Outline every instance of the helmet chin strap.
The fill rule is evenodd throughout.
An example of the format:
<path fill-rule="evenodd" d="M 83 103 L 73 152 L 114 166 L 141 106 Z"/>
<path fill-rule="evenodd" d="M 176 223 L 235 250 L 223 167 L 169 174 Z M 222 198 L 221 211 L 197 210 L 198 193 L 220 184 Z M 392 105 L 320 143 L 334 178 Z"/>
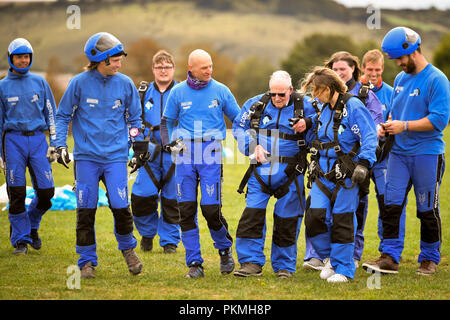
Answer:
<path fill-rule="evenodd" d="M 105 62 L 106 66 L 109 66 L 110 64 L 110 56 L 108 53 L 106 60 L 105 58 Z"/>

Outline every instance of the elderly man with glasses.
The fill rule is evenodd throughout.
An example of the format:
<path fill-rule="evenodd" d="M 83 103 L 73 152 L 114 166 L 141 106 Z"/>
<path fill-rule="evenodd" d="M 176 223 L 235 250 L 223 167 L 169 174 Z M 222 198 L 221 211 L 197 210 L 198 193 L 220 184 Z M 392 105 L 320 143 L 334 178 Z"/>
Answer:
<path fill-rule="evenodd" d="M 270 92 L 250 98 L 244 105 L 233 123 L 233 134 L 238 142 L 239 150 L 250 158 L 250 166 L 242 182 L 238 191 L 242 192 L 247 183 L 246 206 L 239 221 L 236 237 L 236 250 L 241 268 L 233 273 L 236 277 L 261 276 L 265 262 L 264 247 L 266 227 L 266 208 L 271 195 L 278 199 L 274 207 L 271 259 L 273 271 L 281 278 L 288 278 L 296 271 L 297 257 L 297 241 L 305 206 L 304 177 L 306 166 L 306 147 L 304 133 L 311 126 L 314 109 L 308 99 L 294 92 L 290 75 L 284 71 L 277 71 L 272 74 L 269 83 Z"/>

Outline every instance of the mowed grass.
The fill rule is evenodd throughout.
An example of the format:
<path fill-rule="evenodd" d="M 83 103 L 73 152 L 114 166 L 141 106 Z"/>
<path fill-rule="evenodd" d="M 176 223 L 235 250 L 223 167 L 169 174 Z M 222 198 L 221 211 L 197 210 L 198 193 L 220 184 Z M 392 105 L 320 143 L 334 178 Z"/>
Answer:
<path fill-rule="evenodd" d="M 80 289 L 68 289 L 68 267 L 76 264 L 78 257 L 75 250 L 76 211 L 50 211 L 43 217 L 40 232 L 44 247 L 38 251 L 31 249 L 25 256 L 13 256 L 9 236 L 9 224 L 7 211 L 0 211 L 0 300 L 24 300 L 44 299 L 67 300 L 115 300 L 120 299 L 139 300 L 143 299 L 160 300 L 286 300 L 330 299 L 367 300 L 373 299 L 390 300 L 396 299 L 405 300 L 413 299 L 424 300 L 450 300 L 449 278 L 450 248 L 448 240 L 450 236 L 450 220 L 448 216 L 450 209 L 450 180 L 444 175 L 440 196 L 443 241 L 441 253 L 442 259 L 436 275 L 426 277 L 415 275 L 420 242 L 420 223 L 416 216 L 414 192 L 410 193 L 407 212 L 405 247 L 398 276 L 381 276 L 378 283 L 360 267 L 357 271 L 355 279 L 349 283 L 332 285 L 320 279 L 318 273 L 304 270 L 302 266 L 304 254 L 304 224 L 298 242 L 298 256 L 297 271 L 291 279 L 278 279 L 272 271 L 270 257 L 274 200 L 270 200 L 267 212 L 266 264 L 263 270 L 263 276 L 258 278 L 238 278 L 231 275 L 221 276 L 219 270 L 219 256 L 213 244 L 204 218 L 199 214 L 201 248 L 204 259 L 205 278 L 193 280 L 182 277 L 187 270 L 184 258 L 184 249 L 181 243 L 176 254 L 166 255 L 158 244 L 159 237 L 155 238 L 153 252 L 143 253 L 138 247 L 136 250 L 144 265 L 142 275 L 130 276 L 113 234 L 113 216 L 107 207 L 98 208 L 96 219 L 97 252 L 100 260 L 95 279 L 82 280 Z M 228 222 L 231 235 L 235 238 L 238 222 L 245 205 L 245 197 L 235 192 L 247 165 L 239 161 L 233 165 L 229 160 L 224 164 L 223 213 Z M 372 185 L 369 213 L 365 230 L 366 243 L 362 261 L 372 260 L 378 257 L 377 217 L 378 212 Z M 73 172 L 55 164 L 53 168 L 56 187 L 73 183 Z M 450 142 L 449 133 L 446 129 L 446 141 Z M 135 235 L 140 241 L 140 236 L 135 229 Z M 238 256 L 233 252 L 236 262 Z M 0 182 L 4 183 L 3 175 Z"/>

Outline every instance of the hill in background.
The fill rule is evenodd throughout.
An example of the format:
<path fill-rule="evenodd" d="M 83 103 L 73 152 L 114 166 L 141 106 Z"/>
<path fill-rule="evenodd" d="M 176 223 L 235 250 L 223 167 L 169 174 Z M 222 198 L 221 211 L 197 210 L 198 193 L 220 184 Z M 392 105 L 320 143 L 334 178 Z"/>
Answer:
<path fill-rule="evenodd" d="M 127 46 L 139 38 L 151 38 L 160 45 L 169 49 L 177 56 L 177 49 L 184 45 L 200 43 L 209 43 L 215 50 L 237 62 L 251 55 L 258 55 L 266 58 L 276 67 L 287 55 L 296 42 L 315 32 L 350 35 L 355 42 L 364 42 L 369 40 L 380 43 L 385 33 L 394 26 L 403 25 L 411 27 L 421 34 L 424 44 L 424 53 L 429 55 L 437 44 L 449 30 L 450 11 L 440 11 L 436 9 L 415 11 L 411 10 L 382 10 L 380 14 L 381 20 L 380 29 L 369 29 L 366 23 L 372 13 L 367 13 L 366 8 L 350 9 L 330 0 L 253 0 L 239 1 L 235 0 L 147 1 L 57 1 L 53 3 L 25 4 L 14 3 L 0 6 L 0 30 L 1 34 L 0 47 L 6 49 L 10 41 L 17 37 L 26 37 L 32 44 L 36 53 L 33 67 L 37 70 L 46 71 L 50 57 L 57 56 L 64 72 L 79 72 L 79 64 L 75 63 L 76 59 L 83 55 L 84 44 L 91 35 L 100 31 L 112 32 Z M 67 29 L 66 22 L 70 15 L 66 11 L 69 5 L 79 5 L 81 12 L 81 22 L 80 29 Z M 6 69 L 8 65 L 6 59 L 0 59 L 0 69 Z"/>

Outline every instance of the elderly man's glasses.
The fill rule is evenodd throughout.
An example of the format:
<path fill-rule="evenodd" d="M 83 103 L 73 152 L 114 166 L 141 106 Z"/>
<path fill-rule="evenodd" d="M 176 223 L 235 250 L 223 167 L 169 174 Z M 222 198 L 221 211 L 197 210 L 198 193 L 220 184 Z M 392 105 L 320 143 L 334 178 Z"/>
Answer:
<path fill-rule="evenodd" d="M 283 93 L 274 93 L 270 92 L 270 96 L 272 97 L 276 97 L 277 95 L 282 98 L 284 98 L 286 95 L 287 91 Z"/>

